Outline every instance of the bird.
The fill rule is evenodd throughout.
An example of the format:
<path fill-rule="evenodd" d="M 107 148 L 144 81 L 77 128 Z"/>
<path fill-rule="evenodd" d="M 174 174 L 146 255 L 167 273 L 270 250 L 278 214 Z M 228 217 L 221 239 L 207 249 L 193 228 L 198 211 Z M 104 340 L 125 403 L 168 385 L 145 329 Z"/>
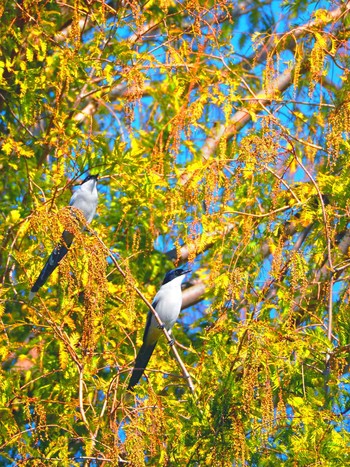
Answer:
<path fill-rule="evenodd" d="M 88 175 L 82 182 L 76 191 L 75 191 L 70 200 L 69 206 L 80 210 L 88 224 L 92 221 L 95 215 L 97 206 L 98 198 L 97 185 L 98 175 Z M 32 299 L 38 291 L 45 283 L 49 277 L 67 253 L 74 239 L 74 235 L 66 229 L 62 234 L 62 239 L 54 249 L 45 264 L 37 279 L 31 289 L 29 298 Z"/>
<path fill-rule="evenodd" d="M 134 387 L 139 381 L 150 359 L 159 338 L 162 333 L 162 329 L 164 326 L 171 335 L 171 330 L 179 315 L 182 303 L 182 296 L 181 285 L 187 273 L 192 271 L 189 269 L 176 268 L 167 272 L 160 288 L 153 300 L 152 306 L 156 311 L 163 324 L 161 327 L 151 311 L 148 312 L 143 338 L 143 343 L 137 355 L 135 362 L 133 371 L 128 385 L 127 390 L 132 391 Z"/>

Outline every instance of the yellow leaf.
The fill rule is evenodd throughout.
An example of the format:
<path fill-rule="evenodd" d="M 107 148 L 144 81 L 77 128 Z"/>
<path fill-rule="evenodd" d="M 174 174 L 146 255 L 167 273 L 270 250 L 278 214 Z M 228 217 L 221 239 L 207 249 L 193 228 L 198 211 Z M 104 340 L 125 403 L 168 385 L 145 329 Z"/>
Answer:
<path fill-rule="evenodd" d="M 2 149 L 4 153 L 8 156 L 11 154 L 12 149 L 12 145 L 10 141 L 7 141 L 7 142 L 3 144 Z"/>
<path fill-rule="evenodd" d="M 33 50 L 31 48 L 27 47 L 26 52 L 26 57 L 28 61 L 28 62 L 32 62 L 33 60 Z"/>
<path fill-rule="evenodd" d="M 314 13 L 315 18 L 323 22 L 323 23 L 327 23 L 332 21 L 332 18 L 328 11 L 324 9 L 318 9 L 320 10 L 316 10 Z"/>
<path fill-rule="evenodd" d="M 296 172 L 297 168 L 297 163 L 295 158 L 294 157 L 290 165 L 290 170 L 291 174 L 294 174 Z"/>
<path fill-rule="evenodd" d="M 257 117 L 256 112 L 255 113 L 252 109 L 248 109 L 249 114 L 253 122 L 256 122 L 257 121 Z"/>
<path fill-rule="evenodd" d="M 10 224 L 16 224 L 19 220 L 21 217 L 21 215 L 18 209 L 13 209 L 15 210 L 11 210 L 7 217 L 7 220 L 8 218 Z"/>
<path fill-rule="evenodd" d="M 327 43 L 326 38 L 319 33 L 317 32 L 313 33 L 315 34 L 316 41 L 322 48 L 326 48 Z"/>

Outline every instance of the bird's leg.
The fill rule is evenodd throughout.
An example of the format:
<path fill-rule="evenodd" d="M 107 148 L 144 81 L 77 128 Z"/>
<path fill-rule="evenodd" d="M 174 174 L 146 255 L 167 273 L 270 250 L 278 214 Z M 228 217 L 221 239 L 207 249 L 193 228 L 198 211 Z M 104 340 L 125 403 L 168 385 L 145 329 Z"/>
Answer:
<path fill-rule="evenodd" d="M 170 342 L 169 340 L 168 343 L 170 347 L 174 346 L 175 342 L 175 340 L 172 335 L 172 333 L 173 332 L 169 331 L 169 335 L 171 338 Z"/>
<path fill-rule="evenodd" d="M 169 340 L 168 342 L 170 346 L 172 346 L 176 343 L 175 342 L 174 338 L 171 338 L 170 342 Z M 165 326 L 162 322 L 162 324 L 157 326 L 158 328 L 159 329 L 164 330 L 165 328 Z M 172 336 L 171 331 L 168 331 L 170 337 Z"/>

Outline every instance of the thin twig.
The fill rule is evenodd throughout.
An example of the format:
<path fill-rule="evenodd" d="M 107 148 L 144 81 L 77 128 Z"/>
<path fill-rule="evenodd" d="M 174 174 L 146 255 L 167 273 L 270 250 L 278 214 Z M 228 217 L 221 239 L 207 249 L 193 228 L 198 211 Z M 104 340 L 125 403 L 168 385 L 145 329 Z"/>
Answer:
<path fill-rule="evenodd" d="M 335 273 L 336 272 L 338 273 L 341 272 L 346 269 L 350 266 L 350 262 L 348 260 L 346 263 L 341 266 L 334 266 Z"/>
<path fill-rule="evenodd" d="M 305 381 L 304 369 L 304 365 L 302 362 L 301 366 L 302 380 L 303 394 L 305 399 L 306 398 L 306 394 Z"/>
<path fill-rule="evenodd" d="M 321 107 L 336 108 L 336 106 L 332 104 L 320 103 L 315 102 L 315 103 L 304 101 L 299 101 L 292 99 L 286 99 L 272 98 L 268 99 L 272 102 L 276 103 L 289 104 L 294 104 L 307 105 Z M 256 97 L 243 97 L 239 99 L 242 101 L 255 102 L 256 102 L 260 100 L 264 100 L 263 96 L 262 98 Z"/>
<path fill-rule="evenodd" d="M 70 342 L 69 337 L 66 332 L 61 330 L 59 326 L 54 321 L 49 310 L 46 306 L 44 301 L 40 296 L 39 298 L 41 303 L 46 312 L 44 316 L 38 309 L 32 307 L 38 315 L 48 323 L 59 340 L 63 342 L 67 351 L 76 365 L 79 373 L 79 407 L 82 419 L 89 433 L 90 437 L 94 440 L 94 437 L 87 420 L 83 403 L 83 382 L 84 384 L 83 374 L 84 366 L 80 361 L 75 351 Z"/>
<path fill-rule="evenodd" d="M 328 329 L 327 336 L 329 341 L 331 342 L 332 340 L 332 331 L 333 311 L 333 292 L 334 274 L 332 273 L 330 278 L 329 285 L 329 291 L 328 310 Z"/>
<path fill-rule="evenodd" d="M 299 159 L 294 150 L 293 149 L 294 157 L 297 163 L 304 171 L 307 175 L 314 186 L 317 192 L 321 207 L 324 224 L 327 243 L 328 260 L 329 266 L 331 271 L 334 272 L 332 257 L 331 250 L 331 239 L 329 233 L 329 228 L 328 219 L 322 194 L 318 185 L 314 178 L 310 172 L 305 166 L 301 160 Z"/>
<path fill-rule="evenodd" d="M 287 205 L 267 213 L 260 214 L 250 213 L 239 211 L 231 210 L 233 211 L 226 211 L 223 213 L 228 214 L 234 214 L 243 215 L 256 218 L 261 218 L 268 217 L 274 214 L 288 210 L 294 208 L 295 206 L 292 207 Z"/>
<path fill-rule="evenodd" d="M 298 204 L 301 204 L 301 201 L 292 189 L 284 179 L 275 172 L 267 165 L 265 165 L 265 169 L 267 170 L 281 182 L 292 195 L 294 197 Z"/>
<path fill-rule="evenodd" d="M 84 381 L 83 374 L 84 368 L 82 364 L 79 370 L 79 407 L 80 411 L 83 421 L 87 428 L 89 432 L 91 437 L 93 438 L 93 436 L 88 422 L 86 416 L 84 407 L 83 394 L 83 387 Z"/>

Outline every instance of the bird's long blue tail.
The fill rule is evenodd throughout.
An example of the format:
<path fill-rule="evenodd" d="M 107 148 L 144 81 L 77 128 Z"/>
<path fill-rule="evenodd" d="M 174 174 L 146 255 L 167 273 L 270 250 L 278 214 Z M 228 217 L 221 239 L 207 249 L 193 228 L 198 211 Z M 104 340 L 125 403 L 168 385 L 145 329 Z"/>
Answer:
<path fill-rule="evenodd" d="M 128 385 L 128 390 L 132 390 L 134 386 L 138 383 L 149 361 L 153 352 L 157 342 L 151 344 L 147 344 L 143 343 L 136 358 L 134 367 L 131 378 Z"/>

